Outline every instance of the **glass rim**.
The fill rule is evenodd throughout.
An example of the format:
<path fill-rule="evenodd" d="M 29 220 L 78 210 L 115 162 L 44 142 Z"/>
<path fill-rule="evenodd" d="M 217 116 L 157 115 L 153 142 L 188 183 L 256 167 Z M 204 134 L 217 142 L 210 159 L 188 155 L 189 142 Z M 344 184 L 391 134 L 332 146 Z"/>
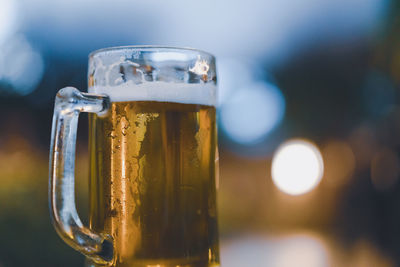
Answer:
<path fill-rule="evenodd" d="M 134 51 L 146 51 L 155 52 L 159 51 L 166 52 L 164 51 L 179 52 L 194 52 L 204 56 L 211 57 L 209 58 L 215 59 L 215 56 L 212 54 L 203 50 L 198 49 L 189 47 L 178 47 L 174 46 L 156 45 L 129 45 L 125 46 L 116 46 L 103 48 L 92 51 L 89 55 L 89 59 L 92 58 L 97 55 L 102 53 L 107 52 L 129 51 L 129 50 Z"/>

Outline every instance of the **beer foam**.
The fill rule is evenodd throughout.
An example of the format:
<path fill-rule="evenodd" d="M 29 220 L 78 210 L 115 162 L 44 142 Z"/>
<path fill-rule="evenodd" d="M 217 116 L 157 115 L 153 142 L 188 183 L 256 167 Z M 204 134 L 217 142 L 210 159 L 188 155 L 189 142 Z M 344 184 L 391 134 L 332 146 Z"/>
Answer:
<path fill-rule="evenodd" d="M 103 94 L 108 95 L 112 103 L 113 102 L 140 101 L 146 101 L 169 102 L 189 104 L 198 104 L 203 105 L 216 106 L 216 85 L 212 83 L 199 84 L 177 83 L 160 82 L 160 81 L 140 83 L 142 84 L 136 84 L 131 81 L 129 81 L 120 85 L 107 87 L 105 86 L 93 86 L 88 89 L 88 93 Z"/>

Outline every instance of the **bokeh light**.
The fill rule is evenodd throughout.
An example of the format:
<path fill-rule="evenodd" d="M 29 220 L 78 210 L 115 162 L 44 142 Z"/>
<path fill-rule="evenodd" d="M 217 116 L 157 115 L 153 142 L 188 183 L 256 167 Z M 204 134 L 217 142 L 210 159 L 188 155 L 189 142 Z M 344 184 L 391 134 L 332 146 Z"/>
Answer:
<path fill-rule="evenodd" d="M 294 266 L 303 267 L 325 267 L 329 266 L 328 261 L 328 253 L 326 249 L 320 240 L 310 235 L 294 235 L 281 240 L 280 248 L 275 255 L 275 261 L 273 266 L 280 267 L 290 267 Z"/>
<path fill-rule="evenodd" d="M 316 146 L 310 142 L 303 140 L 295 139 L 284 143 L 278 148 L 273 157 L 271 173 L 274 184 L 282 191 L 291 195 L 298 195 L 306 193 L 312 190 L 320 181 L 323 174 L 324 166 L 321 154 Z"/>
<path fill-rule="evenodd" d="M 222 248 L 221 252 L 224 266 L 237 267 L 249 266 L 256 267 L 262 267 L 266 266 L 273 267 L 321 267 L 330 266 L 328 262 L 328 252 L 324 243 L 318 238 L 309 234 L 294 234 L 292 235 L 279 237 L 251 236 L 243 237 L 239 240 L 227 243 L 222 242 Z"/>
<path fill-rule="evenodd" d="M 372 182 L 375 188 L 380 191 L 384 191 L 390 189 L 398 181 L 398 177 L 400 173 L 400 161 L 398 156 L 396 152 L 391 149 L 387 148 L 381 148 L 373 157 L 371 163 L 371 176 Z"/>
<path fill-rule="evenodd" d="M 377 71 L 373 71 L 367 75 L 362 96 L 366 112 L 372 117 L 376 117 L 388 114 L 396 105 L 396 90 L 395 86 L 388 75 Z"/>
<path fill-rule="evenodd" d="M 239 88 L 242 88 L 248 84 L 254 81 L 257 68 L 249 65 L 248 62 L 244 62 L 240 60 L 232 58 L 223 58 L 218 60 L 217 65 L 218 77 L 218 105 L 220 106 L 227 102 L 235 91 Z"/>
<path fill-rule="evenodd" d="M 238 89 L 232 96 L 220 109 L 220 120 L 222 128 L 227 135 L 234 141 L 240 144 L 253 144 L 262 141 L 283 119 L 285 111 L 285 100 L 282 93 L 277 86 L 271 83 L 263 82 L 258 82 L 254 83 L 249 83 L 246 87 Z"/>
<path fill-rule="evenodd" d="M 322 149 L 322 154 L 324 161 L 324 181 L 330 186 L 337 187 L 345 185 L 350 179 L 354 173 L 356 165 L 356 162 L 354 154 L 350 146 L 346 142 L 338 140 L 332 140 L 327 143 Z"/>
<path fill-rule="evenodd" d="M 0 44 L 4 42 L 7 38 L 8 36 L 12 34 L 16 27 L 16 10 L 15 1 L 11 0 L 0 0 Z"/>
<path fill-rule="evenodd" d="M 41 54 L 34 49 L 24 36 L 20 35 L 17 35 L 7 41 L 7 42 L 0 46 L 0 82 L 4 82 L 11 85 L 14 93 L 21 95 L 26 95 L 35 90 L 42 77 L 44 69 L 44 62 Z"/>
<path fill-rule="evenodd" d="M 351 133 L 349 137 L 349 143 L 351 147 L 355 157 L 356 163 L 357 168 L 364 168 L 369 167 L 373 156 L 376 150 L 378 150 L 379 145 L 377 144 L 376 129 L 370 124 L 361 124 L 354 129 Z"/>

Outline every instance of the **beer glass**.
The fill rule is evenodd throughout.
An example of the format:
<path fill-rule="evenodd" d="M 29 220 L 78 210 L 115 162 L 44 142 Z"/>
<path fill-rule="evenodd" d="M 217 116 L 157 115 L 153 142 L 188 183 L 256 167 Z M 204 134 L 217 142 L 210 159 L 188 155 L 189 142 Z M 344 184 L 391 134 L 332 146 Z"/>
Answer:
<path fill-rule="evenodd" d="M 217 137 L 216 132 L 216 79 L 215 58 L 208 53 L 193 49 L 149 46 L 137 47 L 132 46 L 102 49 L 94 52 L 89 56 L 88 93 L 83 93 L 72 87 L 63 88 L 56 94 L 51 139 L 49 196 L 51 217 L 57 232 L 66 243 L 86 256 L 86 266 L 145 267 L 196 267 L 219 266 L 219 255 L 216 204 Z M 77 123 L 80 112 L 89 112 L 89 145 L 90 163 L 89 186 L 89 226 L 83 225 L 76 211 L 74 191 L 74 172 Z"/>

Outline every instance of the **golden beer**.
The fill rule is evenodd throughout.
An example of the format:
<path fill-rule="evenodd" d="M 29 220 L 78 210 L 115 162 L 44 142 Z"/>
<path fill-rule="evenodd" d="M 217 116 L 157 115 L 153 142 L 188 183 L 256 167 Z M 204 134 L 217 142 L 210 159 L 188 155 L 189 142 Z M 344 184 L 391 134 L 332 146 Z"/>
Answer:
<path fill-rule="evenodd" d="M 114 249 L 113 267 L 196 267 L 219 266 L 218 236 L 216 208 L 216 137 L 215 107 L 206 105 L 151 101 L 128 101 L 126 102 L 112 102 L 107 114 L 100 116 L 91 113 L 89 125 L 90 177 L 90 228 L 100 233 L 107 234 L 112 237 Z M 89 262 L 87 266 L 101 266 Z"/>
<path fill-rule="evenodd" d="M 219 254 L 216 203 L 216 191 L 217 143 L 215 111 L 217 93 L 215 59 L 211 54 L 196 49 L 153 46 L 129 46 L 102 49 L 89 54 L 88 93 L 83 93 L 72 87 L 65 87 L 58 91 L 55 101 L 50 148 L 49 181 L 49 196 L 50 216 L 56 231 L 67 244 L 86 256 L 86 267 L 219 267 Z M 90 163 L 89 192 L 89 227 L 80 221 L 75 202 L 75 153 L 78 118 L 81 112 L 89 112 L 89 141 Z"/>

